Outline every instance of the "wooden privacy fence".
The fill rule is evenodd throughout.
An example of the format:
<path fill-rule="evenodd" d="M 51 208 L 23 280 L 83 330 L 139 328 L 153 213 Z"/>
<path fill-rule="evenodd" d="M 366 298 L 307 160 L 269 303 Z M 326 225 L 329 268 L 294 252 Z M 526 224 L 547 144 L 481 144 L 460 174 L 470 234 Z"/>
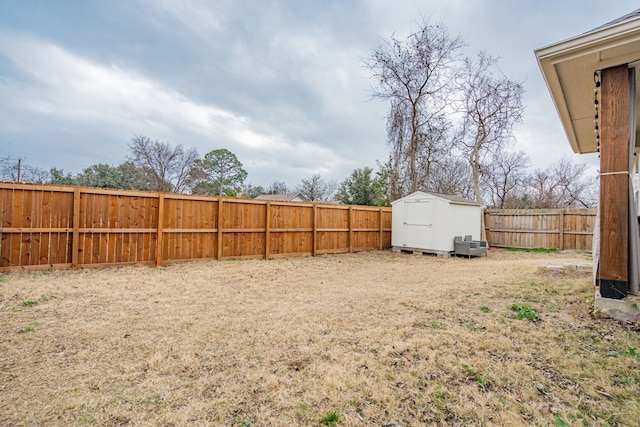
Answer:
<path fill-rule="evenodd" d="M 491 246 L 498 247 L 531 248 L 549 248 L 583 250 L 591 251 L 594 226 L 595 226 L 596 209 L 533 209 L 529 210 L 511 209 L 507 210 L 489 209 L 484 212 L 487 240 Z"/>
<path fill-rule="evenodd" d="M 155 264 L 183 260 L 237 258 L 270 258 L 290 256 L 313 256 L 320 254 L 389 248 L 391 243 L 391 208 L 308 203 L 300 203 L 185 195 L 181 194 L 126 191 L 78 187 L 0 183 L 0 271 L 22 268 L 101 266 L 132 264 Z"/>

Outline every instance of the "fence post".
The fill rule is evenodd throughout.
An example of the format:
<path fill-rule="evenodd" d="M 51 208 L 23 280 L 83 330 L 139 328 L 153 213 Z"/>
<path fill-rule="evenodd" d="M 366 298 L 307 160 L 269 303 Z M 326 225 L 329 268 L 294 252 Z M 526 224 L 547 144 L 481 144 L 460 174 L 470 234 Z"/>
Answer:
<path fill-rule="evenodd" d="M 353 252 L 353 205 L 349 205 L 348 226 L 348 231 L 349 249 L 349 253 Z"/>
<path fill-rule="evenodd" d="M 80 217 L 80 187 L 75 187 L 73 195 L 73 220 L 72 227 L 73 225 L 72 244 L 72 259 L 71 261 L 72 269 L 76 269 L 79 268 L 79 239 Z"/>
<path fill-rule="evenodd" d="M 482 217 L 481 230 L 480 229 L 481 236 L 481 240 L 483 236 L 484 233 L 484 240 L 486 240 L 488 245 L 492 244 L 491 243 L 490 232 L 489 221 L 491 217 L 490 213 L 487 209 L 483 209 Z"/>
<path fill-rule="evenodd" d="M 317 237 L 317 205 L 315 202 L 313 205 L 313 214 L 312 212 L 313 217 L 312 221 L 313 221 L 312 243 L 312 256 L 316 257 L 317 253 L 317 243 L 316 245 Z"/>
<path fill-rule="evenodd" d="M 164 193 L 159 193 L 158 213 L 157 235 L 156 261 L 156 266 L 158 267 L 162 265 L 163 251 L 163 232 L 164 210 Z"/>
<path fill-rule="evenodd" d="M 563 250 L 564 248 L 564 215 L 565 211 L 564 209 L 560 209 L 559 216 L 559 250 Z"/>
<path fill-rule="evenodd" d="M 223 198 L 219 196 L 218 201 L 218 224 L 217 230 L 218 228 L 217 243 L 217 259 L 220 260 L 222 259 L 223 241 L 222 242 L 223 236 L 222 228 L 223 224 L 223 220 L 222 216 L 223 212 Z"/>
<path fill-rule="evenodd" d="M 270 230 L 271 202 L 267 200 L 266 204 L 265 233 L 265 259 L 269 259 L 270 255 Z"/>
<path fill-rule="evenodd" d="M 383 250 L 383 210 L 381 206 L 379 209 L 379 250 Z"/>

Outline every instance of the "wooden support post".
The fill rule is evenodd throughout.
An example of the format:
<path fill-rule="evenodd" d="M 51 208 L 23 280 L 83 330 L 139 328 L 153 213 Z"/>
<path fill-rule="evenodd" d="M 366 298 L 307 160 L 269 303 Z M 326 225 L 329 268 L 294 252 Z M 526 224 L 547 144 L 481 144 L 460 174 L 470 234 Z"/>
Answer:
<path fill-rule="evenodd" d="M 218 205 L 217 232 L 218 230 L 217 237 L 217 259 L 220 260 L 222 259 L 223 243 L 223 198 L 219 196 L 218 201 Z"/>
<path fill-rule="evenodd" d="M 313 225 L 312 240 L 312 256 L 316 257 L 317 253 L 317 204 L 314 203 L 313 206 L 312 221 Z"/>
<path fill-rule="evenodd" d="M 628 142 L 629 128 L 629 67 L 625 65 L 603 70 L 601 74 L 601 116 L 600 129 L 601 134 L 600 187 L 600 254 L 598 283 L 602 297 L 620 299 L 625 298 L 628 290 L 628 221 L 629 191 L 628 187 L 629 151 Z"/>
<path fill-rule="evenodd" d="M 270 228 L 271 206 L 271 202 L 267 200 L 265 210 L 266 208 L 265 229 L 265 259 L 269 259 L 270 257 Z"/>
<path fill-rule="evenodd" d="M 349 253 L 353 252 L 353 207 L 351 204 L 348 209 L 348 214 L 349 212 L 348 219 L 348 237 L 349 249 Z"/>
<path fill-rule="evenodd" d="M 80 217 L 80 188 L 74 188 L 73 203 L 73 214 L 72 225 L 73 229 L 72 236 L 72 257 L 71 261 L 72 269 L 76 269 L 79 268 L 79 239 Z"/>
<path fill-rule="evenodd" d="M 163 252 L 163 233 L 164 211 L 164 206 L 165 202 L 164 197 L 164 193 L 159 193 L 157 227 L 157 236 L 156 257 L 156 261 L 155 265 L 159 268 L 162 264 Z"/>
<path fill-rule="evenodd" d="M 565 211 L 564 209 L 560 209 L 559 214 L 559 238 L 558 249 L 563 251 L 564 247 L 564 215 Z"/>

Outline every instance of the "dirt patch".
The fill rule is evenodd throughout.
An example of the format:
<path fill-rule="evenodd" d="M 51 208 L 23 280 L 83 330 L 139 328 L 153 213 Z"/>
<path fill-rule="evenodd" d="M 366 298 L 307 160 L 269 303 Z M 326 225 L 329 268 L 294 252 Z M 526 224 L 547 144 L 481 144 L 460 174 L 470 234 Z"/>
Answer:
<path fill-rule="evenodd" d="M 491 250 L 489 257 L 466 259 L 378 252 L 273 260 L 212 261 L 150 268 L 14 273 L 0 276 L 0 425 L 212 425 L 245 426 L 314 425 L 338 418 L 337 425 L 483 425 L 552 424 L 556 418 L 570 423 L 634 425 L 640 417 L 637 396 L 640 389 L 640 341 L 636 329 L 590 316 L 594 292 L 589 276 L 540 273 L 539 265 L 589 261 L 586 253 L 544 254 Z M 541 320 L 516 319 L 513 303 L 534 308 Z"/>

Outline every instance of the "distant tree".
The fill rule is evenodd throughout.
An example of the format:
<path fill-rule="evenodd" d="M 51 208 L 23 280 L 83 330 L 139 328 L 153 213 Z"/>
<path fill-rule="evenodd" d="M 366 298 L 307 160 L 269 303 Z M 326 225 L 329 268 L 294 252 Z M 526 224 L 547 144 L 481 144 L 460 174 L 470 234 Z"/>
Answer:
<path fill-rule="evenodd" d="M 76 178 L 78 185 L 105 188 L 129 189 L 128 183 L 126 183 L 121 169 L 107 164 L 95 164 L 85 169 Z"/>
<path fill-rule="evenodd" d="M 304 198 L 309 201 L 327 201 L 331 200 L 337 189 L 337 184 L 333 181 L 328 183 L 323 180 L 319 174 L 314 174 L 313 176 L 307 179 L 302 179 L 301 184 L 297 187 L 297 191 L 301 193 Z"/>
<path fill-rule="evenodd" d="M 49 170 L 50 180 L 50 184 L 63 185 L 79 185 L 74 177 L 69 173 L 65 173 L 63 169 L 59 169 L 54 167 Z"/>
<path fill-rule="evenodd" d="M 146 169 L 136 167 L 132 162 L 126 162 L 117 166 L 113 166 L 106 164 L 95 164 L 90 166 L 74 176 L 68 173 L 66 175 L 62 169 L 52 168 L 50 171 L 50 181 L 52 184 L 86 186 L 90 187 L 148 191 L 152 189 L 155 177 L 152 172 Z"/>
<path fill-rule="evenodd" d="M 516 152 L 501 150 L 492 154 L 490 161 L 481 167 L 481 175 L 483 186 L 485 190 L 487 204 L 493 207 L 502 209 L 509 208 L 517 208 L 518 200 L 518 196 L 524 193 L 527 181 L 527 171 L 530 161 L 523 151 Z"/>
<path fill-rule="evenodd" d="M 132 162 L 128 161 L 118 165 L 118 168 L 121 172 L 123 176 L 123 180 L 128 189 L 146 191 L 151 191 L 153 187 L 155 176 L 152 171 L 146 168 L 139 168 Z"/>
<path fill-rule="evenodd" d="M 443 135 L 449 126 L 444 114 L 451 107 L 458 59 L 458 52 L 465 44 L 461 37 L 450 35 L 447 28 L 441 24 L 433 25 L 425 21 L 420 29 L 403 40 L 392 37 L 386 44 L 374 50 L 364 64 L 372 71 L 376 84 L 373 90 L 373 97 L 390 101 L 390 111 L 387 122 L 388 143 L 391 145 L 392 169 L 390 176 L 390 199 L 396 199 L 419 189 L 430 172 L 430 167 L 442 153 L 447 153 L 449 142 Z"/>
<path fill-rule="evenodd" d="M 243 183 L 247 176 L 247 172 L 242 168 L 242 164 L 233 153 L 226 149 L 215 149 L 206 154 L 200 164 L 202 170 L 206 178 L 199 181 L 193 191 L 194 193 L 209 194 L 221 196 L 228 195 L 234 195 L 241 190 Z"/>
<path fill-rule="evenodd" d="M 393 160 L 393 184 L 392 189 L 394 198 L 399 198 L 407 193 L 428 187 L 432 174 L 436 169 L 440 169 L 441 164 L 451 157 L 453 143 L 450 134 L 451 123 L 442 115 L 432 118 L 430 124 L 420 131 L 417 136 L 415 149 L 409 151 L 403 155 L 397 155 Z M 411 161 L 412 157 L 416 161 Z"/>
<path fill-rule="evenodd" d="M 572 162 L 569 157 L 564 157 L 552 164 L 551 169 L 555 178 L 559 182 L 560 194 L 560 207 L 568 207 L 589 208 L 597 205 L 598 197 L 598 181 L 592 177 L 590 178 L 585 175 L 588 167 L 584 164 Z"/>
<path fill-rule="evenodd" d="M 96 164 L 84 169 L 82 173 L 78 175 L 75 179 L 78 185 L 103 188 L 126 189 L 130 189 L 131 187 L 124 173 L 124 170 L 118 166 L 111 166 L 107 164 Z"/>
<path fill-rule="evenodd" d="M 529 175 L 526 195 L 526 199 L 531 208 L 583 208 L 596 206 L 598 198 L 597 181 L 585 176 L 586 165 L 573 163 L 569 157 L 563 157 L 544 170 L 537 169 Z"/>
<path fill-rule="evenodd" d="M 152 140 L 145 136 L 134 136 L 129 144 L 131 162 L 137 167 L 150 171 L 153 178 L 150 189 L 154 191 L 184 193 L 189 190 L 198 176 L 197 161 L 199 157 L 197 150 L 193 149 L 186 150 L 180 145 L 174 146 L 167 142 Z"/>
<path fill-rule="evenodd" d="M 390 206 L 391 198 L 390 194 L 391 192 L 391 183 L 393 171 L 392 168 L 392 159 L 390 158 L 385 162 L 383 163 L 379 161 L 376 161 L 378 167 L 378 171 L 376 173 L 376 177 L 374 182 L 377 188 L 376 191 L 380 195 L 380 199 L 377 204 L 380 206 Z"/>
<path fill-rule="evenodd" d="M 41 168 L 36 167 L 29 164 L 23 159 L 5 157 L 0 159 L 0 181 L 6 181 L 15 182 L 19 181 L 25 183 L 34 183 L 39 184 L 48 182 L 50 178 L 49 172 Z"/>
<path fill-rule="evenodd" d="M 473 182 L 470 168 L 468 162 L 458 157 L 451 157 L 440 162 L 434 167 L 427 183 L 424 189 L 431 192 L 442 194 L 458 196 L 464 198 L 471 199 L 473 194 Z"/>
<path fill-rule="evenodd" d="M 549 170 L 536 169 L 529 175 L 528 180 L 527 196 L 528 204 L 527 208 L 554 208 L 559 207 L 560 200 L 559 199 L 558 183 L 553 177 L 551 171 Z"/>
<path fill-rule="evenodd" d="M 356 169 L 352 172 L 351 176 L 345 179 L 341 184 L 336 194 L 335 198 L 345 204 L 376 206 L 385 205 L 387 200 L 383 185 L 379 182 L 377 182 L 378 176 L 375 175 L 372 168 L 366 167 L 362 169 Z"/>
<path fill-rule="evenodd" d="M 368 167 L 361 169 L 355 169 L 350 176 L 341 183 L 335 198 L 345 204 L 366 205 L 375 205 L 375 199 L 376 199 L 372 176 L 373 170 Z"/>
<path fill-rule="evenodd" d="M 4 158 L 0 158 L 0 180 L 4 182 L 10 182 L 15 181 L 15 176 L 16 178 L 18 173 L 14 174 L 14 166 L 17 173 L 17 160 L 14 165 L 14 163 L 13 159 L 7 157 Z"/>
<path fill-rule="evenodd" d="M 264 188 L 261 186 L 254 186 L 251 184 L 245 184 L 242 189 L 242 196 L 244 197 L 251 198 L 255 198 L 259 196 L 259 195 L 266 194 Z"/>
<path fill-rule="evenodd" d="M 462 74 L 462 109 L 463 117 L 459 140 L 472 168 L 475 201 L 482 202 L 482 194 L 480 184 L 480 169 L 484 159 L 488 153 L 497 152 L 513 137 L 512 131 L 514 124 L 521 122 L 524 112 L 522 98 L 524 91 L 522 83 L 511 80 L 504 75 L 494 76 L 493 70 L 501 71 L 497 67 L 497 59 L 481 51 L 476 60 L 466 57 Z"/>
<path fill-rule="evenodd" d="M 193 185 L 191 190 L 192 194 L 206 195 L 211 196 L 218 196 L 220 191 L 218 187 L 214 183 L 204 180 L 200 180 Z M 232 188 L 228 188 L 223 190 L 223 196 L 232 197 L 236 197 L 236 192 L 231 189 Z"/>
<path fill-rule="evenodd" d="M 49 173 L 44 169 L 27 164 L 25 164 L 23 168 L 21 165 L 20 181 L 24 183 L 43 184 L 49 181 L 50 177 Z"/>
<path fill-rule="evenodd" d="M 266 190 L 266 194 L 287 194 L 291 193 L 291 191 L 284 181 L 274 181 Z"/>

